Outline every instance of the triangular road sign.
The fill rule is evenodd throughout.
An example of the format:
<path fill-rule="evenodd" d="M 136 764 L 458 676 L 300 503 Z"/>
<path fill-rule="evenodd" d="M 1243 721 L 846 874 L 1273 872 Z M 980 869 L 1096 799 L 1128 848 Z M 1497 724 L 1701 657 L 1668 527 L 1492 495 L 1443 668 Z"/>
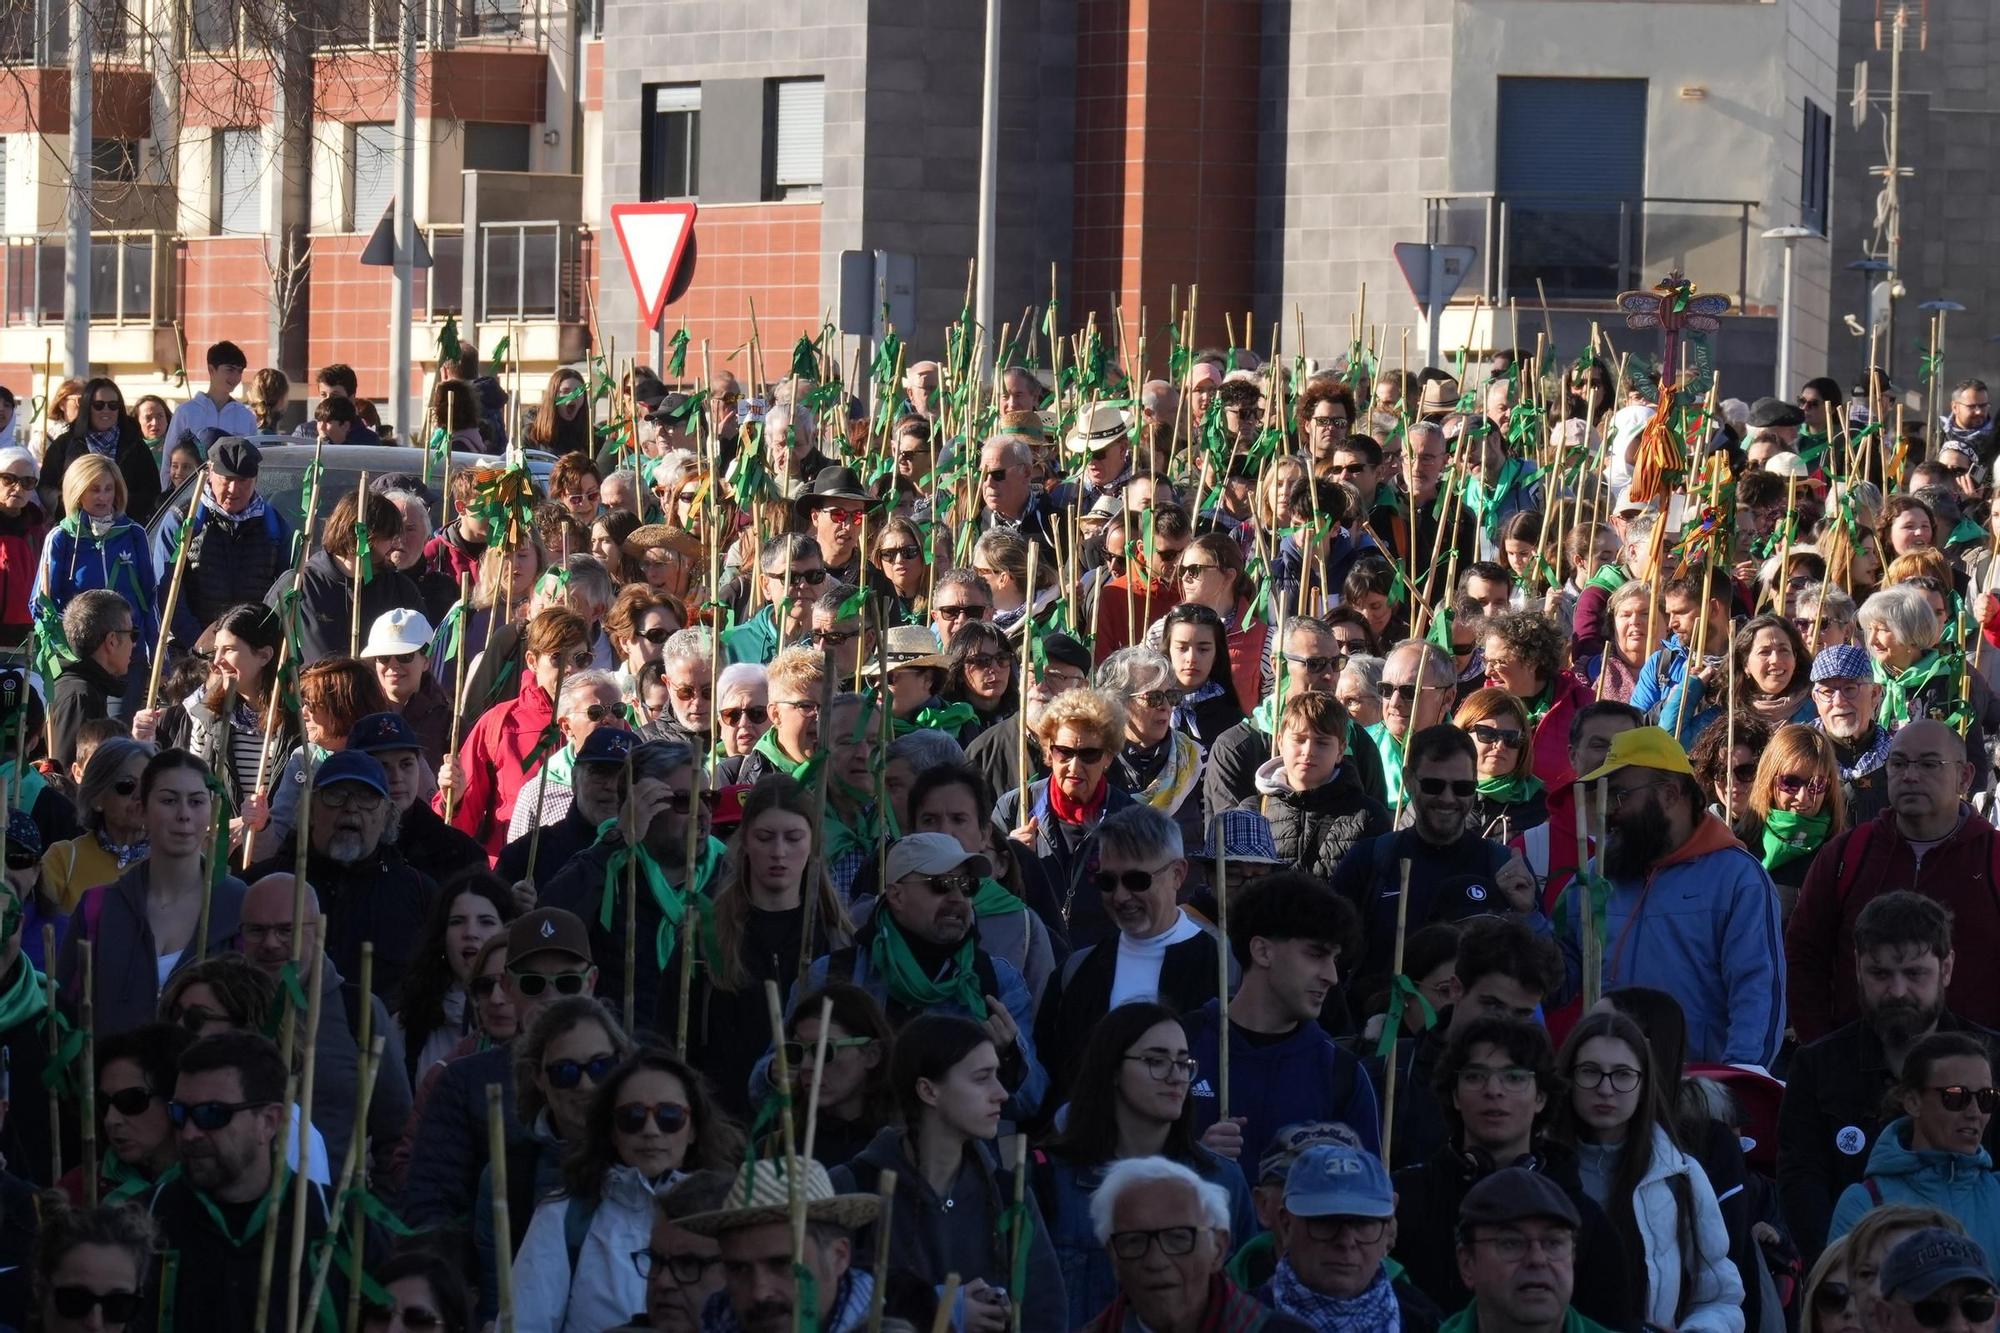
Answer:
<path fill-rule="evenodd" d="M 667 301 L 675 274 L 692 233 L 698 206 L 691 202 L 613 204 L 609 212 L 619 240 L 646 326 L 656 326 Z"/>
<path fill-rule="evenodd" d="M 371 235 L 358 261 L 363 266 L 393 267 L 395 263 L 395 205 L 392 199 Z M 415 240 L 412 267 L 416 269 L 429 269 L 434 265 L 421 227 L 413 228 Z"/>

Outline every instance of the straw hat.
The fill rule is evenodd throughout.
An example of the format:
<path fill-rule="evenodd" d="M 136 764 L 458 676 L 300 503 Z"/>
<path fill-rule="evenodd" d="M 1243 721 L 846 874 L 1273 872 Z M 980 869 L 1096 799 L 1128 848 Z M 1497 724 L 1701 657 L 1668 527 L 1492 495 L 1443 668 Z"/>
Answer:
<path fill-rule="evenodd" d="M 884 651 L 889 671 L 917 668 L 949 670 L 949 658 L 938 651 L 936 641 L 930 629 L 922 625 L 899 625 L 889 628 L 884 639 Z M 872 657 L 864 664 L 863 675 L 872 678 L 879 674 L 880 660 Z"/>
<path fill-rule="evenodd" d="M 680 1219 L 678 1225 L 694 1234 L 712 1237 L 754 1227 L 787 1223 L 790 1219 L 790 1197 L 784 1158 L 758 1160 L 736 1175 L 725 1200 L 733 1206 Z M 880 1200 L 873 1194 L 835 1194 L 827 1169 L 815 1160 L 803 1163 L 799 1183 L 808 1221 L 825 1223 L 852 1230 L 876 1219 Z"/>
<path fill-rule="evenodd" d="M 666 549 L 688 559 L 699 557 L 703 550 L 700 539 L 683 529 L 662 524 L 648 524 L 633 531 L 625 540 L 622 547 L 625 554 L 634 560 L 643 560 L 645 551 L 655 549 Z"/>

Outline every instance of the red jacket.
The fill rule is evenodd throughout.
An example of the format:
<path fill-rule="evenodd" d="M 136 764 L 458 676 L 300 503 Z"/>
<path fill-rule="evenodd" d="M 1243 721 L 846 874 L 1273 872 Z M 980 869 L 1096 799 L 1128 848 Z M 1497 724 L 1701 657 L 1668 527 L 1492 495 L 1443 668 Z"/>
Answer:
<path fill-rule="evenodd" d="M 1945 904 L 1954 914 L 1953 943 L 1958 962 L 1946 997 L 1952 1012 L 1987 1027 L 2000 1023 L 2000 969 L 1991 965 L 2000 952 L 2000 833 L 1976 812 L 1967 811 L 1960 829 L 1924 856 L 1919 878 L 1916 859 L 1891 810 L 1832 839 L 1815 855 L 1786 931 L 1788 1014 L 1802 1046 L 1859 1017 L 1853 948 L 1853 923 L 1864 906 L 1879 894 L 1912 889 Z"/>
<path fill-rule="evenodd" d="M 516 798 L 530 778 L 524 763 L 540 743 L 554 716 L 553 703 L 530 673 L 524 675 L 516 697 L 487 711 L 464 738 L 458 757 L 464 780 L 450 823 L 483 844 L 491 860 L 498 857 L 506 842 L 507 831 Z M 444 797 L 440 792 L 432 804 L 442 814 Z"/>
<path fill-rule="evenodd" d="M 1571 672 L 1561 672 L 1554 680 L 1551 706 L 1534 728 L 1532 762 L 1532 774 L 1551 792 L 1574 782 L 1577 776 L 1571 768 L 1568 751 L 1570 729 L 1577 712 L 1595 701 L 1595 689 Z"/>
<path fill-rule="evenodd" d="M 0 518 L 0 645 L 13 645 L 24 641 L 32 624 L 32 594 L 47 526 L 39 501 L 31 496 L 19 515 L 12 518 Z"/>
<path fill-rule="evenodd" d="M 1239 609 L 1230 613 L 1226 620 L 1228 626 L 1227 645 L 1233 682 L 1240 705 L 1246 713 L 1254 712 L 1260 703 L 1264 692 L 1264 674 L 1272 625 L 1261 617 L 1253 617 L 1247 626 L 1243 626 L 1243 612 Z"/>

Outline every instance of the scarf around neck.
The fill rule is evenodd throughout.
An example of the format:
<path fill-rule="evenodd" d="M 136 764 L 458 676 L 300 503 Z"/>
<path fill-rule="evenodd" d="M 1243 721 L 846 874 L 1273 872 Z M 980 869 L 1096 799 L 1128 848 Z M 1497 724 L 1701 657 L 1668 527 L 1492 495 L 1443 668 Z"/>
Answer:
<path fill-rule="evenodd" d="M 950 958 L 949 975 L 941 981 L 926 974 L 912 952 L 908 941 L 886 908 L 880 912 L 869 946 L 869 966 L 884 979 L 892 998 L 911 1009 L 926 1010 L 942 1005 L 955 1005 L 983 1022 L 989 1012 L 975 965 L 975 931 L 970 929 Z"/>
<path fill-rule="evenodd" d="M 145 858 L 149 853 L 149 840 L 143 837 L 129 844 L 118 843 L 108 838 L 102 828 L 93 834 L 103 850 L 113 857 L 121 872 L 134 863 Z"/>
<path fill-rule="evenodd" d="M 1198 687 L 1184 696 L 1172 712 L 1171 725 L 1175 730 L 1194 735 L 1196 731 L 1195 706 L 1225 693 L 1225 687 L 1211 680 Z"/>
<path fill-rule="evenodd" d="M 119 430 L 115 425 L 112 429 L 100 432 L 95 431 L 87 432 L 85 439 L 86 447 L 91 454 L 104 457 L 116 457 L 119 441 Z"/>
<path fill-rule="evenodd" d="M 1497 540 L 1503 502 L 1512 494 L 1523 487 L 1529 475 L 1522 459 L 1511 457 L 1504 462 L 1497 479 L 1489 487 L 1478 473 L 1467 478 L 1464 489 L 1465 503 L 1479 519 L 1484 534 L 1491 540 Z"/>
<path fill-rule="evenodd" d="M 0 1031 L 10 1031 L 24 1023 L 39 1019 L 48 1009 L 48 990 L 43 977 L 23 953 L 19 958 L 15 979 L 0 994 Z"/>
<path fill-rule="evenodd" d="M 620 841 L 608 857 L 597 922 L 602 930 L 611 932 L 628 873 L 634 873 L 662 915 L 656 935 L 656 955 L 658 968 L 666 969 L 691 896 L 698 913 L 705 916 L 709 906 L 709 887 L 713 882 L 727 848 L 711 835 L 697 855 L 693 885 L 678 889 L 668 881 L 663 867 L 643 844 L 633 847 Z M 600 842 L 618 828 L 615 816 L 597 827 Z"/>
<path fill-rule="evenodd" d="M 982 879 L 971 903 L 977 917 L 1008 915 L 1026 911 L 1025 903 L 997 880 L 989 876 Z"/>
<path fill-rule="evenodd" d="M 1495 778 L 1482 777 L 1477 780 L 1477 790 L 1480 797 L 1511 806 L 1526 802 L 1543 791 L 1543 783 L 1530 774 L 1526 775 L 1517 773 Z"/>
<path fill-rule="evenodd" d="M 1949 680 L 1952 674 L 1950 661 L 1933 649 L 1928 651 L 1906 668 L 1898 672 L 1892 672 L 1878 661 L 1875 666 L 1876 681 L 1885 687 L 1879 718 L 1884 726 L 1893 728 L 1912 720 L 1911 705 L 1919 693 L 1941 677 Z"/>
<path fill-rule="evenodd" d="M 807 782 L 813 761 L 812 757 L 800 762 L 787 756 L 777 742 L 775 727 L 770 727 L 761 735 L 753 748 L 754 752 L 761 755 L 768 760 L 780 771 L 802 783 Z"/>
<path fill-rule="evenodd" d="M 1166 737 L 1166 751 L 1163 763 L 1151 782 L 1132 792 L 1136 799 L 1160 811 L 1171 814 L 1178 810 L 1200 777 L 1202 758 L 1200 747 L 1190 736 L 1178 730 L 1170 730 Z"/>
<path fill-rule="evenodd" d="M 1892 738 L 1887 728 L 1873 723 L 1867 746 L 1856 753 L 1851 764 L 1840 757 L 1845 744 L 1828 734 L 1829 741 L 1833 744 L 1842 779 L 1849 782 L 1883 769 Z M 1812 725 L 1824 732 L 1824 726 L 1816 719 Z"/>
<path fill-rule="evenodd" d="M 1776 869 L 1788 863 L 1813 854 L 1823 845 L 1831 829 L 1831 813 L 1825 811 L 1817 815 L 1806 815 L 1796 812 L 1773 809 L 1764 816 L 1760 858 L 1767 871 Z"/>
<path fill-rule="evenodd" d="M 805 1327 L 820 1327 L 820 1333 L 857 1333 L 867 1326 L 874 1289 L 874 1274 L 866 1268 L 850 1267 L 840 1280 L 827 1318 L 821 1327 L 813 1322 L 811 1313 L 807 1313 Z M 705 1333 L 743 1333 L 743 1326 L 737 1318 L 728 1291 L 718 1291 L 711 1296 L 702 1311 L 701 1326 Z"/>
<path fill-rule="evenodd" d="M 1369 1287 L 1353 1298 L 1340 1299 L 1311 1289 L 1299 1277 L 1286 1258 L 1280 1258 L 1271 1283 L 1276 1309 L 1301 1318 L 1322 1333 L 1397 1333 L 1401 1326 L 1401 1312 L 1387 1268 L 1381 1265 Z"/>
<path fill-rule="evenodd" d="M 1075 803 L 1064 793 L 1052 775 L 1046 782 L 1045 792 L 1051 812 L 1063 823 L 1078 826 L 1090 825 L 1101 815 L 1108 799 L 1109 786 L 1108 777 L 1100 782 L 1093 796 L 1081 803 Z"/>

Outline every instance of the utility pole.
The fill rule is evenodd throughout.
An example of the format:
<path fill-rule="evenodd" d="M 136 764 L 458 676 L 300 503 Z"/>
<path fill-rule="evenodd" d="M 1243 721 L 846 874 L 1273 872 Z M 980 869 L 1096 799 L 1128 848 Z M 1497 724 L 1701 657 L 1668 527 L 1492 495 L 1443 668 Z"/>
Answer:
<path fill-rule="evenodd" d="M 88 378 L 90 372 L 89 349 L 90 322 L 92 189 L 94 178 L 92 107 L 92 13 L 86 0 L 68 0 L 70 39 L 70 177 L 66 211 L 68 234 L 64 262 L 64 375 L 74 378 Z"/>
<path fill-rule="evenodd" d="M 1890 85 L 1888 101 L 1887 163 L 1870 171 L 1885 181 L 1877 205 L 1876 244 L 1886 246 L 1887 269 L 1884 274 L 1886 310 L 1885 332 L 1878 350 L 1883 371 L 1893 372 L 1896 354 L 1896 305 L 1901 292 L 1900 268 L 1901 218 L 1900 182 L 1914 172 L 1900 164 L 1900 103 L 1902 88 L 1902 60 L 1910 21 L 1909 4 L 1898 0 L 1890 24 Z M 1928 0 L 1918 0 L 1922 6 L 1918 36 L 1919 50 L 1927 48 Z M 1883 48 L 1882 11 L 1884 0 L 1877 0 L 1875 31 L 1877 49 Z"/>
<path fill-rule="evenodd" d="M 994 322 L 994 277 L 997 219 L 997 158 L 1002 0 L 987 0 L 985 37 L 976 262 L 975 323 L 986 332 L 984 357 L 989 359 L 999 351 L 992 342 L 998 336 Z"/>
<path fill-rule="evenodd" d="M 412 411 L 411 382 L 412 364 L 413 260 L 415 244 L 414 199 L 416 176 L 416 116 L 417 0 L 399 0 L 400 52 L 394 138 L 397 146 L 398 181 L 394 205 L 395 245 L 391 319 L 391 361 L 393 422 L 408 444 L 424 447 Z"/>

